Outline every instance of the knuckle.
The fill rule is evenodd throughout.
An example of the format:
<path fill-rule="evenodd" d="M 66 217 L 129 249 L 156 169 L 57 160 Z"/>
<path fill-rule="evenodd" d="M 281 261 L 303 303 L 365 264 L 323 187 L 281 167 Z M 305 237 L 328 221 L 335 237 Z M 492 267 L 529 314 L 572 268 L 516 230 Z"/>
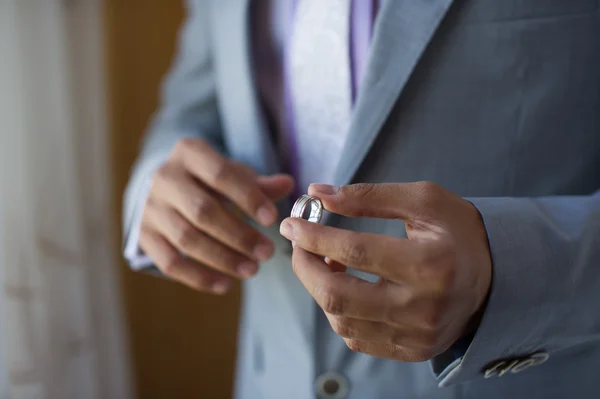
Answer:
<path fill-rule="evenodd" d="M 365 345 L 361 341 L 353 339 L 347 339 L 346 341 L 345 339 L 346 346 L 351 350 L 355 352 L 363 352 L 365 349 Z"/>
<path fill-rule="evenodd" d="M 180 266 L 181 258 L 178 254 L 174 253 L 172 253 L 165 256 L 165 260 L 162 264 L 162 271 L 165 275 L 170 276 L 171 276 L 178 270 Z"/>
<path fill-rule="evenodd" d="M 229 179 L 231 172 L 231 166 L 229 162 L 225 159 L 221 159 L 221 160 L 214 162 L 210 171 L 208 177 L 211 183 L 216 184 L 222 181 Z"/>
<path fill-rule="evenodd" d="M 316 235 L 308 234 L 302 234 L 302 246 L 310 252 L 318 252 L 322 251 L 322 242 Z"/>
<path fill-rule="evenodd" d="M 361 198 L 367 197 L 374 190 L 376 186 L 374 184 L 366 183 L 356 183 L 342 188 L 341 193 L 342 195 L 346 195 L 346 194 Z"/>
<path fill-rule="evenodd" d="M 444 307 L 440 301 L 437 300 L 432 302 L 425 311 L 421 314 L 422 326 L 427 332 L 434 332 L 439 330 L 443 323 L 444 317 Z"/>
<path fill-rule="evenodd" d="M 422 263 L 419 269 L 421 281 L 425 281 L 429 282 L 431 292 L 437 297 L 444 298 L 451 294 L 458 278 L 459 269 L 457 264 L 454 260 L 453 254 L 446 252 L 435 255 L 430 255 L 431 258 Z"/>
<path fill-rule="evenodd" d="M 346 261 L 348 265 L 357 265 L 366 264 L 368 256 L 367 255 L 367 248 L 363 242 L 357 241 L 350 242 L 346 250 Z"/>
<path fill-rule="evenodd" d="M 433 182 L 429 181 L 421 181 L 415 183 L 417 190 L 422 198 L 428 198 L 435 197 L 439 194 L 440 186 Z"/>
<path fill-rule="evenodd" d="M 455 285 L 457 278 L 458 271 L 454 264 L 450 262 L 444 265 L 439 268 L 438 279 L 438 290 L 441 295 L 444 296 L 448 295 L 453 289 Z"/>
<path fill-rule="evenodd" d="M 391 301 L 384 307 L 384 311 L 385 319 L 387 323 L 393 326 L 402 326 L 406 324 L 407 316 L 407 312 L 409 312 L 413 306 L 414 298 L 414 293 L 410 292 L 405 292 L 395 297 L 393 302 Z"/>
<path fill-rule="evenodd" d="M 206 221 L 212 216 L 215 210 L 216 202 L 207 195 L 197 197 L 193 200 L 192 209 L 192 217 L 194 218 L 194 222 Z"/>
<path fill-rule="evenodd" d="M 403 322 L 405 322 L 405 312 L 403 311 L 399 311 L 394 307 L 387 312 L 386 316 L 386 320 L 388 320 L 390 324 L 395 325 L 402 325 Z"/>
<path fill-rule="evenodd" d="M 182 172 L 180 165 L 169 162 L 167 162 L 158 167 L 151 178 L 150 186 L 149 199 L 153 198 L 158 193 L 162 191 L 167 191 L 172 189 L 173 185 L 181 180 Z"/>
<path fill-rule="evenodd" d="M 351 322 L 347 318 L 343 317 L 335 317 L 332 322 L 332 327 L 335 333 L 340 336 L 346 338 L 352 338 L 356 336 L 356 332 L 354 327 Z"/>
<path fill-rule="evenodd" d="M 404 346 L 405 344 L 406 339 L 406 335 L 403 331 L 399 330 L 395 330 L 390 334 L 389 339 L 389 343 L 396 346 Z"/>
<path fill-rule="evenodd" d="M 442 189 L 439 185 L 430 181 L 423 181 L 414 183 L 415 185 L 416 191 L 420 199 L 420 202 L 424 210 L 425 209 L 435 209 L 440 201 Z"/>
<path fill-rule="evenodd" d="M 153 183 L 162 182 L 160 181 L 166 180 L 170 178 L 172 174 L 171 168 L 171 164 L 165 163 L 160 166 L 159 166 L 154 174 L 153 179 Z"/>
<path fill-rule="evenodd" d="M 352 205 L 353 204 L 359 204 L 363 201 L 368 201 L 369 197 L 373 197 L 373 193 L 376 189 L 376 185 L 367 183 L 358 183 L 347 186 L 343 186 L 336 195 L 339 199 L 341 204 L 348 204 L 343 207 L 348 207 L 352 209 L 353 214 L 358 217 L 363 216 L 367 216 L 367 212 L 360 206 Z"/>
<path fill-rule="evenodd" d="M 179 248 L 184 250 L 190 248 L 195 242 L 197 237 L 197 233 L 195 229 L 191 225 L 187 225 L 179 228 L 176 235 L 174 240 L 174 244 Z"/>
<path fill-rule="evenodd" d="M 413 265 L 412 270 L 419 281 L 429 282 L 432 285 L 436 293 L 442 293 L 451 288 L 455 281 L 457 269 L 454 260 L 454 256 L 451 252 L 430 246 L 424 248 L 419 251 L 415 252 L 415 261 Z"/>
<path fill-rule="evenodd" d="M 316 300 L 320 305 L 323 310 L 327 313 L 334 315 L 340 315 L 344 314 L 348 306 L 348 302 L 337 290 L 332 287 L 328 285 L 325 285 L 316 291 Z"/>

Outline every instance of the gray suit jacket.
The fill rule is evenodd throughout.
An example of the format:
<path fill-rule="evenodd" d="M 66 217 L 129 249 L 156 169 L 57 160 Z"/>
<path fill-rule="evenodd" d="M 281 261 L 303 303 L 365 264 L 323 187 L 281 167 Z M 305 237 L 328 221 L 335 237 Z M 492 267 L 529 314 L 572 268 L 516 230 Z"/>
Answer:
<path fill-rule="evenodd" d="M 357 99 L 348 142 L 336 175 L 335 183 L 433 181 L 472 201 L 484 217 L 493 256 L 493 280 L 489 301 L 481 324 L 466 350 L 446 353 L 427 363 L 409 364 L 374 358 L 349 351 L 331 329 L 291 270 L 289 245 L 274 229 L 265 231 L 277 242 L 277 253 L 244 288 L 244 315 L 240 333 L 237 391 L 238 398 L 314 398 L 314 381 L 318 374 L 334 369 L 349 380 L 349 398 L 600 398 L 600 193 L 600 1 L 594 0 L 383 0 L 377 21 L 365 80 Z M 251 76 L 248 42 L 248 0 L 189 1 L 189 18 L 182 32 L 180 52 L 165 85 L 162 105 L 148 133 L 126 195 L 125 230 L 130 228 L 144 181 L 182 137 L 203 137 L 228 156 L 247 163 L 263 174 L 279 171 L 278 155 L 267 132 Z M 403 236 L 403 226 L 395 221 L 341 218 L 331 214 L 325 222 L 348 229 Z M 519 372 L 494 373 L 486 380 L 484 370 L 499 360 L 516 358 L 541 351 L 550 355 L 546 362 Z"/>

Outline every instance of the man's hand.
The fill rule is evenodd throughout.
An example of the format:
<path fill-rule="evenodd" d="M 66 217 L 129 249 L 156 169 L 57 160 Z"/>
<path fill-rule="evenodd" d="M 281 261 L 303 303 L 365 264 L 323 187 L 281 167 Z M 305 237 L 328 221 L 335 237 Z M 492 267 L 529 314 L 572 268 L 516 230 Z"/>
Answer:
<path fill-rule="evenodd" d="M 401 239 L 376 234 L 360 233 L 314 224 L 301 219 L 289 218 L 281 223 L 281 233 L 294 243 L 293 268 L 300 280 L 324 311 L 333 329 L 343 338 L 350 349 L 375 356 L 403 361 L 425 361 L 443 352 L 478 322 L 478 316 L 485 302 L 491 282 L 492 269 L 486 231 L 479 213 L 471 203 L 432 183 L 421 182 L 405 184 L 358 184 L 338 188 L 322 185 L 311 185 L 309 194 L 321 199 L 326 210 L 350 217 L 373 217 L 404 220 L 409 239 Z M 377 283 L 371 283 L 345 273 L 343 265 L 382 277 Z"/>
<path fill-rule="evenodd" d="M 258 176 L 247 167 L 224 158 L 202 140 L 186 139 L 177 144 L 168 161 L 156 172 L 143 214 L 140 236 L 140 245 L 164 274 L 197 290 L 222 294 L 229 289 L 231 278 L 248 278 L 258 271 L 258 261 L 265 261 L 272 256 L 274 249 L 273 242 L 260 234 L 232 212 L 230 204 L 235 206 L 264 226 L 272 225 L 277 219 L 277 211 L 274 202 L 288 195 L 293 187 L 293 179 L 288 175 Z"/>

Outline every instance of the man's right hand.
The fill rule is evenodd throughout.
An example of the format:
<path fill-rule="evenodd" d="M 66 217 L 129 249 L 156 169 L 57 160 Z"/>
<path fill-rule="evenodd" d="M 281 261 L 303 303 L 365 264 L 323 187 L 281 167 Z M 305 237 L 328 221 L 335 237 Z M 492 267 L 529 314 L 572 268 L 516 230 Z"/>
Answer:
<path fill-rule="evenodd" d="M 288 175 L 259 176 L 247 167 L 223 157 L 201 139 L 184 139 L 178 143 L 167 161 L 155 174 L 143 214 L 140 233 L 140 246 L 164 274 L 196 290 L 221 294 L 227 292 L 231 284 L 231 278 L 249 278 L 258 271 L 258 262 L 269 259 L 274 251 L 274 244 L 234 213 L 234 206 L 264 226 L 272 225 L 277 219 L 277 211 L 274 202 L 285 197 L 293 190 L 294 180 Z"/>

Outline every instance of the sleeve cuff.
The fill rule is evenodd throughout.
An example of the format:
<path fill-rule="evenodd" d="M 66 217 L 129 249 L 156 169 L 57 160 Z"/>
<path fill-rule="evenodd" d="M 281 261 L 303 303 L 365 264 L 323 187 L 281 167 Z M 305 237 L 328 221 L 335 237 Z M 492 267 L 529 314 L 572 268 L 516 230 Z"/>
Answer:
<path fill-rule="evenodd" d="M 153 263 L 150 257 L 143 253 L 139 245 L 141 224 L 143 214 L 143 210 L 148 197 L 151 185 L 151 177 L 146 177 L 142 183 L 144 185 L 140 188 L 138 197 L 135 200 L 135 204 L 133 210 L 134 214 L 130 226 L 128 234 L 125 241 L 124 256 L 133 270 L 139 271 L 153 266 Z"/>
<path fill-rule="evenodd" d="M 487 367 L 498 360 L 523 356 L 542 350 L 549 352 L 557 347 L 550 338 L 554 329 L 547 315 L 550 309 L 565 309 L 553 303 L 563 296 L 556 292 L 545 292 L 557 285 L 546 280 L 556 278 L 549 269 L 549 265 L 563 264 L 556 249 L 552 250 L 547 236 L 543 234 L 545 222 L 544 212 L 534 200 L 525 198 L 481 198 L 470 200 L 481 214 L 487 231 L 493 263 L 493 278 L 486 308 L 479 326 L 469 342 L 465 340 L 452 350 L 432 360 L 431 365 L 441 387 L 483 378 Z"/>

